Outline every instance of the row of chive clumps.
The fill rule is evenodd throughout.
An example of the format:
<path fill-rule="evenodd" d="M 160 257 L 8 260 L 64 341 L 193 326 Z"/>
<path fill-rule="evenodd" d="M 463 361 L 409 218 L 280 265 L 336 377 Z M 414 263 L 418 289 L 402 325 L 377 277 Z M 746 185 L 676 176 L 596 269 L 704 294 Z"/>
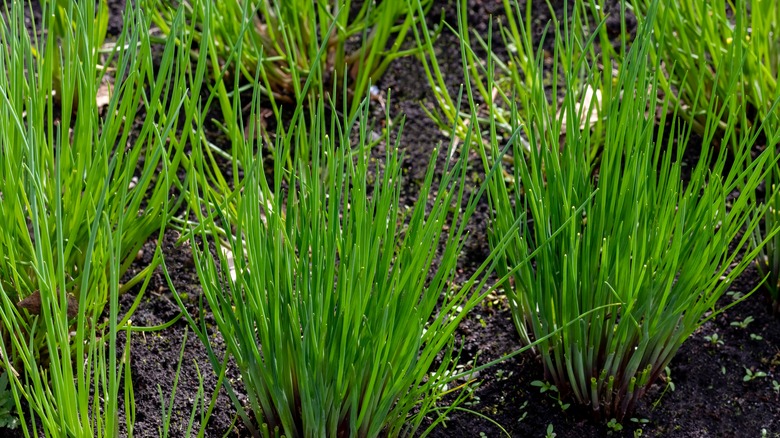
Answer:
<path fill-rule="evenodd" d="M 656 0 L 626 0 L 608 14 L 620 17 L 622 35 L 613 42 L 605 25 L 608 15 L 604 1 L 577 2 L 553 23 L 552 78 L 545 66 L 544 42 L 534 42 L 529 31 L 535 11 L 504 0 L 507 23 L 494 35 L 469 34 L 466 0 L 458 1 L 464 89 L 450 96 L 425 19 L 433 1 L 183 1 L 176 7 L 154 0 L 126 4 L 123 30 L 107 46 L 108 2 L 42 1 L 42 28 L 27 28 L 23 3 L 5 4 L 0 32 L 0 345 L 0 426 L 20 427 L 24 436 L 132 436 L 135 418 L 130 357 L 132 334 L 171 326 L 135 327 L 131 321 L 156 268 L 161 268 L 189 326 L 206 347 L 212 369 L 251 436 L 426 436 L 466 399 L 465 383 L 491 363 L 462 372 L 455 337 L 458 324 L 491 293 L 505 293 L 523 348 L 539 353 L 547 379 L 598 417 L 625 419 L 692 332 L 718 314 L 716 302 L 751 263 L 757 263 L 777 307 L 780 252 L 777 221 L 777 47 L 768 39 L 780 22 L 780 7 L 767 0 L 731 8 L 688 0 L 673 9 Z M 395 58 L 417 55 L 437 101 L 429 116 L 452 140 L 434 149 L 415 205 L 401 206 L 403 119 L 372 120 L 370 87 Z M 191 243 L 206 305 L 221 336 L 219 341 L 177 290 L 158 244 L 145 267 L 132 265 L 150 237 L 160 242 L 167 227 L 176 229 Z M 466 226 L 484 196 L 490 206 L 489 257 L 466 279 L 457 276 L 457 263 L 467 237 Z M 186 432 L 203 436 L 215 404 L 203 391 L 202 378 Z M 229 148 L 210 144 L 205 127 L 214 104 Z M 172 436 L 173 385 L 170 406 L 163 406 L 160 436 Z M 474 186 L 469 176 L 472 154 L 484 171 L 484 182 Z M 693 133 L 701 137 L 695 164 L 685 160 Z M 130 307 L 119 308 L 120 293 L 135 291 Z M 229 363 L 240 371 L 240 384 L 225 378 Z M 627 30 L 628 15 L 639 18 L 635 36 Z M 494 55 L 494 41 L 514 49 Z M 222 175 L 227 158 L 233 178 Z"/>

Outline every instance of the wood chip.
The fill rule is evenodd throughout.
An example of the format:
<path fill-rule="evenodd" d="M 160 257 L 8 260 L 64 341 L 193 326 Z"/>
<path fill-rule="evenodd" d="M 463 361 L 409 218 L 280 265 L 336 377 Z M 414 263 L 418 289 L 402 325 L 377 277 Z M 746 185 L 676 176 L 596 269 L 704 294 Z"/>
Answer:
<path fill-rule="evenodd" d="M 35 292 L 17 303 L 17 307 L 26 310 L 33 315 L 41 315 L 41 299 L 39 290 Z M 69 294 L 68 297 L 68 305 L 67 314 L 69 318 L 75 317 L 78 313 L 78 302 L 76 298 Z"/>

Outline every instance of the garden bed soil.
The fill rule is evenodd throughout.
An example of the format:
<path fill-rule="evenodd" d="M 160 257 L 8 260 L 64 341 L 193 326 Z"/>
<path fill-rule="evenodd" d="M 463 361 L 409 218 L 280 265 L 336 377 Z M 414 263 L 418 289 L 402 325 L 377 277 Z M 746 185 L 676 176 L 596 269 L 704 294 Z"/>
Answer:
<path fill-rule="evenodd" d="M 466 407 L 473 412 L 453 411 L 448 421 L 433 432 L 434 437 L 506 436 L 497 423 L 513 437 L 545 437 L 550 425 L 557 438 L 574 437 L 634 436 L 641 427 L 643 437 L 760 437 L 765 429 L 770 437 L 780 434 L 780 390 L 773 389 L 772 380 L 780 380 L 780 319 L 772 315 L 767 297 L 760 291 L 702 326 L 683 346 L 670 364 L 671 378 L 657 382 L 639 404 L 632 421 L 624 421 L 621 432 L 607 426 L 608 419 L 594 420 L 586 408 L 573 404 L 564 411 L 554 394 L 544 393 L 530 383 L 545 378 L 540 361 L 531 353 L 522 354 L 481 372 Z M 406 178 L 401 201 L 408 206 L 414 204 L 433 148 L 449 141 L 425 115 L 422 105 L 433 108 L 433 96 L 428 87 L 420 61 L 412 57 L 395 61 L 377 85 L 382 90 L 391 89 L 390 116 L 405 115 L 406 121 L 401 143 Z M 131 361 L 136 408 L 135 437 L 158 437 L 161 424 L 161 392 L 168 403 L 187 325 L 183 318 L 166 330 L 134 335 L 131 342 Z M 473 311 L 456 333 L 462 344 L 461 363 L 485 363 L 511 353 L 521 346 L 504 296 L 495 296 Z M 184 350 L 181 371 L 172 411 L 171 437 L 183 436 L 199 385 L 197 369 L 203 378 L 206 398 L 211 398 L 217 380 L 201 342 L 190 332 Z M 167 266 L 178 292 L 186 294 L 189 311 L 196 315 L 201 291 L 188 244 L 175 245 L 179 233 L 169 229 L 162 244 Z M 173 319 L 180 311 L 159 268 L 132 320 L 135 326 L 159 325 Z M 459 263 L 459 279 L 467 279 L 489 254 L 487 239 L 488 207 L 484 198 L 469 226 L 470 236 Z M 223 388 L 206 431 L 206 437 L 249 436 L 236 417 L 236 411 Z M 440 63 L 453 93 L 462 81 L 459 39 L 445 31 L 436 43 Z M 502 0 L 470 0 L 469 5 L 470 28 L 485 34 L 490 19 L 502 20 Z M 429 14 L 430 26 L 437 25 L 443 8 L 446 21 L 456 26 L 456 5 L 443 0 Z M 759 283 L 759 275 L 752 267 L 732 285 L 731 292 L 748 293 Z M 534 0 L 535 11 L 544 11 L 536 16 L 532 30 L 537 41 L 550 17 L 544 0 Z M 151 260 L 155 242 L 148 242 L 133 269 L 139 269 Z M 767 376 L 744 382 L 747 369 L 766 372 Z M 227 374 L 239 395 L 243 389 L 233 368 Z M 123 296 L 121 302 L 125 309 L 132 303 L 135 291 Z M 717 333 L 724 343 L 714 345 L 703 337 Z M 723 296 L 719 306 L 731 304 L 734 295 Z M 113 12 L 111 29 L 118 33 L 116 19 L 121 15 Z M 754 318 L 744 329 L 731 324 L 749 319 Z M 474 179 L 480 179 L 479 163 L 475 160 Z M 562 12 L 561 2 L 555 1 L 556 12 Z M 549 45 L 553 35 L 550 29 L 546 38 Z M 114 4 L 111 11 L 122 10 Z"/>

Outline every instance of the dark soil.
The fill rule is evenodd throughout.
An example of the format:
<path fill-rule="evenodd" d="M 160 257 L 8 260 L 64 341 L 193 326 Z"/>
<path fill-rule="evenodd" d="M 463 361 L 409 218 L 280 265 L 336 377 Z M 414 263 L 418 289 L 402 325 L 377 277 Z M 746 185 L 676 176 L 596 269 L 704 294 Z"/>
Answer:
<path fill-rule="evenodd" d="M 432 434 L 436 437 L 506 436 L 497 424 L 514 437 L 544 437 L 550 426 L 558 438 L 573 437 L 634 436 L 641 427 L 643 436 L 706 437 L 762 436 L 763 429 L 772 437 L 780 434 L 780 389 L 773 389 L 772 380 L 780 380 L 780 321 L 772 314 L 767 300 L 761 291 L 708 322 L 685 343 L 670 365 L 671 377 L 656 383 L 640 404 L 631 421 L 624 421 L 622 432 L 613 431 L 604 420 L 594 420 L 587 409 L 573 405 L 564 411 L 555 395 L 543 394 L 530 382 L 543 379 L 542 365 L 532 353 L 519 355 L 481 373 L 467 407 L 476 413 L 457 411 Z M 386 97 L 391 88 L 390 114 L 407 118 L 400 146 L 404 149 L 406 177 L 402 202 L 413 205 L 433 148 L 449 141 L 426 116 L 421 107 L 434 105 L 420 62 L 413 57 L 395 61 L 377 85 Z M 162 409 L 159 390 L 169 402 L 187 323 L 182 319 L 166 330 L 134 335 L 131 341 L 132 372 L 136 407 L 135 437 L 159 437 Z M 464 364 L 478 356 L 477 363 L 485 363 L 510 353 L 521 347 L 505 298 L 497 295 L 475 310 L 456 333 L 462 341 Z M 205 398 L 210 399 L 217 381 L 202 343 L 190 332 L 186 344 L 172 412 L 171 437 L 183 436 L 199 386 L 196 365 L 203 379 Z M 195 315 L 201 291 L 188 245 L 175 246 L 178 233 L 169 229 L 162 245 L 167 266 L 177 291 L 188 296 L 188 310 Z M 180 311 L 159 269 L 132 320 L 135 326 L 159 325 L 176 317 Z M 459 267 L 460 278 L 467 278 L 489 253 L 486 235 L 488 219 L 487 200 L 483 200 L 470 225 L 470 239 L 463 252 Z M 229 397 L 222 388 L 207 430 L 207 437 L 248 436 Z M 459 39 L 445 31 L 437 42 L 439 60 L 453 92 L 462 81 Z M 491 14 L 497 22 L 503 19 L 501 0 L 470 0 L 469 7 L 470 27 L 485 34 Z M 429 15 L 431 26 L 437 24 L 443 7 L 445 20 L 456 26 L 456 10 L 451 1 L 441 0 Z M 535 10 L 542 11 L 533 22 L 533 34 L 538 41 L 551 15 L 544 0 L 534 0 Z M 748 293 L 759 282 L 759 275 L 751 268 L 732 287 L 731 292 Z M 133 269 L 139 269 L 151 260 L 155 242 L 150 240 Z M 767 376 L 745 382 L 746 369 L 765 372 Z M 242 388 L 234 369 L 227 372 L 241 398 Z M 715 346 L 703 337 L 717 333 L 724 343 Z M 128 308 L 135 296 L 133 292 L 121 298 L 123 307 Z M 112 13 L 111 33 L 116 34 L 121 27 L 113 18 L 122 15 Z M 746 328 L 730 325 L 753 317 Z M 733 294 L 722 298 L 721 307 L 733 302 Z M 562 1 L 556 1 L 556 10 L 562 14 Z M 549 45 L 553 35 L 550 29 L 545 37 Z M 220 335 L 213 332 L 212 337 L 219 343 Z"/>

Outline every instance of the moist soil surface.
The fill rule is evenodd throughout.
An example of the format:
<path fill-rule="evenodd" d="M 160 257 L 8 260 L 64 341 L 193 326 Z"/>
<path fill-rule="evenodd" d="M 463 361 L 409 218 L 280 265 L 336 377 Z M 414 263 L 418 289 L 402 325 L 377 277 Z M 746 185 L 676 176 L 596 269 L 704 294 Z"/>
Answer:
<path fill-rule="evenodd" d="M 557 437 L 651 436 L 688 437 L 745 437 L 780 436 L 780 388 L 773 388 L 773 380 L 780 380 L 780 320 L 772 314 L 768 298 L 760 291 L 704 324 L 693 336 L 686 341 L 669 366 L 670 373 L 654 384 L 629 420 L 625 420 L 620 431 L 608 426 L 609 419 L 595 419 L 587 407 L 580 407 L 566 399 L 560 401 L 554 392 L 543 393 L 531 382 L 544 380 L 542 365 L 532 352 L 518 355 L 478 374 L 465 410 L 452 411 L 448 420 L 431 434 L 436 437 L 526 437 L 545 437 L 550 430 Z M 166 407 L 175 386 L 170 437 L 186 436 L 186 427 L 194 403 L 198 398 L 200 372 L 208 404 L 217 382 L 205 348 L 190 330 L 183 347 L 188 324 L 182 318 L 165 330 L 133 335 L 131 342 L 131 364 L 137 416 L 133 432 L 136 437 L 156 437 L 160 435 L 163 393 Z M 400 144 L 403 149 L 406 178 L 401 202 L 411 206 L 415 202 L 433 148 L 449 140 L 423 112 L 423 106 L 435 108 L 420 60 L 411 57 L 395 61 L 377 84 L 388 104 L 391 117 L 404 116 L 406 121 Z M 462 348 L 461 361 L 466 367 L 500 358 L 522 347 L 504 296 L 495 296 L 473 311 L 456 333 Z M 184 295 L 189 312 L 197 316 L 201 290 L 188 244 L 176 245 L 179 233 L 168 229 L 161 245 L 177 292 Z M 181 312 L 159 268 L 133 317 L 134 326 L 157 326 L 175 318 Z M 459 279 L 467 279 L 489 254 L 487 240 L 488 204 L 484 198 L 470 224 L 470 235 L 459 262 Z M 219 391 L 206 433 L 208 437 L 251 436 L 236 417 L 236 411 L 224 388 Z M 458 38 L 445 30 L 436 43 L 438 58 L 453 93 L 463 80 Z M 469 0 L 470 28 L 486 35 L 489 20 L 503 21 L 501 0 Z M 730 305 L 736 296 L 752 291 L 760 279 L 756 270 L 751 267 L 719 302 L 719 306 Z M 429 26 L 437 26 L 441 17 L 457 28 L 455 4 L 444 0 L 437 2 L 429 15 Z M 534 0 L 533 36 L 538 42 L 552 14 L 544 1 Z M 156 241 L 150 240 L 138 257 L 129 275 L 145 266 L 152 258 Z M 111 32 L 118 33 L 121 28 L 121 2 L 112 2 Z M 232 367 L 227 373 L 240 400 L 245 400 L 238 374 Z M 135 290 L 123 296 L 121 302 L 126 310 L 135 298 Z M 553 9 L 558 16 L 563 17 L 563 2 L 553 1 Z M 767 374 L 745 382 L 746 370 Z M 716 333 L 723 343 L 712 343 L 704 338 Z M 550 46 L 554 33 L 548 28 L 545 46 Z M 473 159 L 475 179 L 479 180 L 479 162 Z M 180 362 L 181 368 L 177 385 L 174 378 Z M 214 331 L 213 337 L 220 346 L 220 335 Z M 733 324 L 751 320 L 744 328 Z M 210 315 L 206 309 L 204 316 L 209 327 Z"/>

